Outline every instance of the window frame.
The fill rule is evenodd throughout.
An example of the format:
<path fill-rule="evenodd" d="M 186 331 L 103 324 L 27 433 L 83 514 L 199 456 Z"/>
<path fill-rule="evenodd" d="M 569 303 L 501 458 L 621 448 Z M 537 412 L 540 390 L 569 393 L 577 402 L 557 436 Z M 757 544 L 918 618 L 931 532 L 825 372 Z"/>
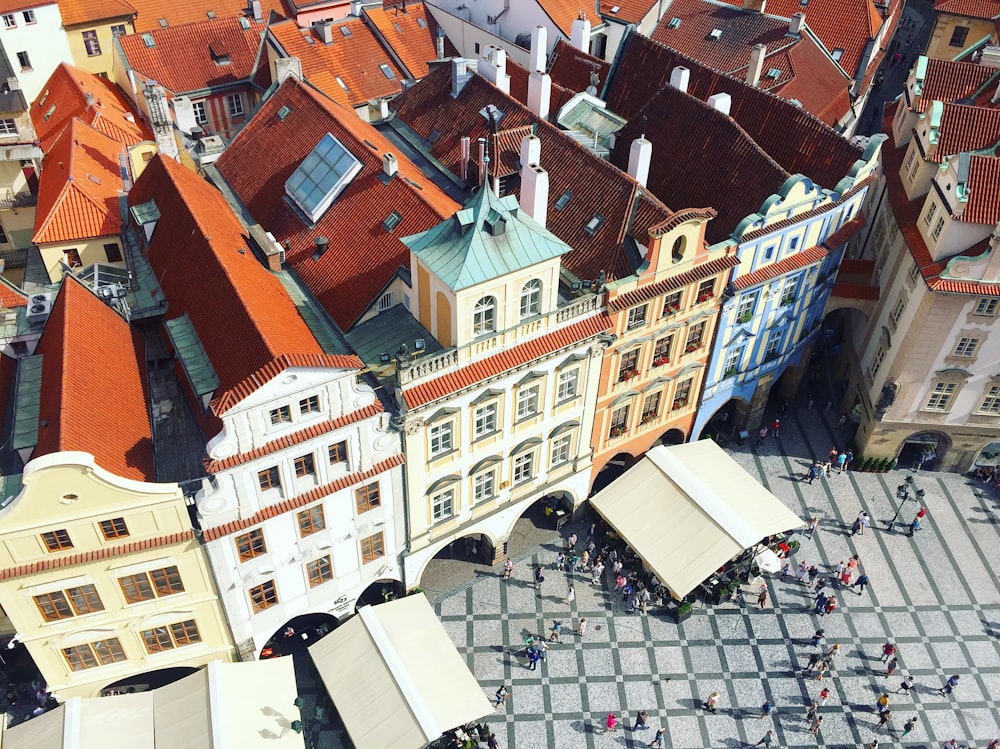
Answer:
<path fill-rule="evenodd" d="M 226 99 L 227 112 L 230 118 L 242 117 L 246 115 L 245 103 L 241 91 L 235 93 L 227 94 Z"/>
<path fill-rule="evenodd" d="M 1000 307 L 1000 299 L 987 297 L 982 297 L 978 302 L 973 314 L 977 316 L 996 317 L 998 307 Z"/>
<path fill-rule="evenodd" d="M 359 540 L 362 564 L 367 564 L 375 561 L 385 556 L 384 532 L 380 531 L 370 536 Z"/>
<path fill-rule="evenodd" d="M 194 619 L 158 626 L 139 632 L 148 655 L 151 655 L 202 642 L 200 632 Z"/>
<path fill-rule="evenodd" d="M 292 422 L 290 405 L 286 404 L 269 410 L 269 414 L 270 426 L 274 427 L 278 427 Z"/>
<path fill-rule="evenodd" d="M 531 279 L 522 286 L 520 295 L 519 306 L 520 318 L 521 322 L 540 315 L 542 288 L 542 282 L 538 279 Z"/>
<path fill-rule="evenodd" d="M 494 466 L 473 476 L 473 489 L 472 496 L 474 504 L 495 499 L 497 496 L 498 483 L 497 478 L 497 471 Z M 481 491 L 488 482 L 489 493 L 487 494 Z"/>
<path fill-rule="evenodd" d="M 343 440 L 329 445 L 327 452 L 328 461 L 330 465 L 338 465 L 342 463 L 348 463 L 347 448 L 347 441 Z"/>
<path fill-rule="evenodd" d="M 268 550 L 262 527 L 258 527 L 250 530 L 246 533 L 237 536 L 234 540 L 238 558 L 240 563 L 246 562 L 263 555 L 267 554 Z M 244 539 L 246 543 L 246 552 L 241 546 Z"/>
<path fill-rule="evenodd" d="M 0 136 L 15 136 L 19 135 L 15 120 L 11 118 L 0 118 Z"/>
<path fill-rule="evenodd" d="M 519 485 L 532 481 L 535 477 L 535 456 L 533 450 L 528 450 L 513 456 L 511 476 L 513 485 Z"/>
<path fill-rule="evenodd" d="M 119 637 L 112 637 L 107 639 L 61 648 L 62 653 L 71 672 L 76 672 L 121 662 L 128 660 L 120 641 Z M 93 662 L 77 667 L 74 663 L 74 655 L 86 662 L 88 658 Z"/>
<path fill-rule="evenodd" d="M 428 454 L 431 459 L 437 458 L 452 453 L 455 449 L 455 434 L 454 423 L 450 418 L 430 425 L 428 429 Z"/>
<path fill-rule="evenodd" d="M 1000 385 L 990 384 L 986 388 L 975 413 L 985 415 L 993 416 L 1000 415 Z"/>
<path fill-rule="evenodd" d="M 493 334 L 497 331 L 497 300 L 495 296 L 488 295 L 480 298 L 475 304 L 473 311 L 473 337 L 477 338 Z"/>
<path fill-rule="evenodd" d="M 753 313 L 756 306 L 759 295 L 759 291 L 753 291 L 742 294 L 736 310 L 736 323 L 743 323 L 751 321 L 753 317 Z"/>
<path fill-rule="evenodd" d="M 540 383 L 530 383 L 518 388 L 516 396 L 515 409 L 516 422 L 519 423 L 536 417 L 540 412 L 540 404 L 541 396 Z"/>
<path fill-rule="evenodd" d="M 2 14 L 1 18 L 3 23 L 4 29 L 10 29 L 17 28 L 17 21 L 15 13 L 8 13 L 6 14 Z"/>
<path fill-rule="evenodd" d="M 84 48 L 88 57 L 98 57 L 102 55 L 102 50 L 97 30 L 92 29 L 81 32 Z"/>
<path fill-rule="evenodd" d="M 192 108 L 195 119 L 197 125 L 205 125 L 209 124 L 207 100 L 201 100 L 199 101 L 192 102 Z"/>
<path fill-rule="evenodd" d="M 321 412 L 319 394 L 315 394 L 299 400 L 298 405 L 300 415 L 304 417 L 310 414 L 319 413 Z"/>
<path fill-rule="evenodd" d="M 16 53 L 18 63 L 23 71 L 33 70 L 33 66 L 31 64 L 30 57 L 27 51 L 21 51 Z"/>
<path fill-rule="evenodd" d="M 722 378 L 724 378 L 737 375 L 739 371 L 739 367 L 745 350 L 745 346 L 738 346 L 728 351 L 723 362 Z"/>
<path fill-rule="evenodd" d="M 664 298 L 661 314 L 662 317 L 677 313 L 680 311 L 683 299 L 682 291 L 678 290 L 667 294 Z"/>
<path fill-rule="evenodd" d="M 629 308 L 626 321 L 626 330 L 629 331 L 642 327 L 648 322 L 647 318 L 648 304 L 644 304 Z"/>
<path fill-rule="evenodd" d="M 642 348 L 637 346 L 620 353 L 617 377 L 617 383 L 625 382 L 635 376 L 638 371 L 639 355 Z"/>
<path fill-rule="evenodd" d="M 948 47 L 963 48 L 968 38 L 969 31 L 969 27 L 956 25 L 953 29 L 948 43 Z"/>
<path fill-rule="evenodd" d="M 556 402 L 561 404 L 576 399 L 579 395 L 580 366 L 574 366 L 560 370 L 557 376 L 556 395 Z"/>
<path fill-rule="evenodd" d="M 332 556 L 328 554 L 306 563 L 306 574 L 308 583 L 310 588 L 314 588 L 331 581 L 335 579 L 332 566 Z"/>
<path fill-rule="evenodd" d="M 499 406 L 498 400 L 491 400 L 487 402 L 478 404 L 473 410 L 473 431 L 474 439 L 481 439 L 497 433 Z"/>
<path fill-rule="evenodd" d="M 381 499 L 379 482 L 375 481 L 355 489 L 355 501 L 357 514 L 360 515 L 371 510 L 381 507 Z"/>
<path fill-rule="evenodd" d="M 116 539 L 129 537 L 130 534 L 126 523 L 124 517 L 118 517 L 99 521 L 99 526 L 106 541 L 116 540 Z"/>
<path fill-rule="evenodd" d="M 312 477 L 313 479 L 317 478 L 315 458 L 311 452 L 298 456 L 293 459 L 293 467 L 296 480 Z"/>
<path fill-rule="evenodd" d="M 37 23 L 37 19 L 34 9 L 27 9 L 22 12 L 22 16 L 24 21 L 26 25 L 32 25 Z"/>
<path fill-rule="evenodd" d="M 552 440 L 550 448 L 550 467 L 555 467 L 565 465 L 569 463 L 572 456 L 573 433 L 571 432 L 565 434 L 559 435 Z"/>
<path fill-rule="evenodd" d="M 430 496 L 431 522 L 436 523 L 442 522 L 455 516 L 456 499 L 453 485 L 445 488 Z"/>
<path fill-rule="evenodd" d="M 694 377 L 690 377 L 676 384 L 672 404 L 672 410 L 675 411 L 690 405 L 690 395 L 693 387 Z"/>
<path fill-rule="evenodd" d="M 251 604 L 252 614 L 258 614 L 280 603 L 275 584 L 274 579 L 270 579 L 248 589 L 247 594 Z"/>
<path fill-rule="evenodd" d="M 944 413 L 950 412 L 954 398 L 959 389 L 959 383 L 951 381 L 941 380 L 935 380 L 931 386 L 923 410 Z"/>
<path fill-rule="evenodd" d="M 304 538 L 326 529 L 325 520 L 325 512 L 322 502 L 318 504 L 308 507 L 296 513 L 296 521 L 300 538 Z"/>
<path fill-rule="evenodd" d="M 660 414 L 661 391 L 658 390 L 645 396 L 643 401 L 640 418 L 640 424 L 645 424 L 659 418 Z"/>
<path fill-rule="evenodd" d="M 975 358 L 982 342 L 982 338 L 976 338 L 969 336 L 961 336 L 959 340 L 952 351 L 951 356 L 956 358 L 971 359 Z"/>
<path fill-rule="evenodd" d="M 48 552 L 52 553 L 56 553 L 67 550 L 73 549 L 74 545 L 67 529 L 63 528 L 52 531 L 47 531 L 40 534 L 42 541 Z"/>
<path fill-rule="evenodd" d="M 264 493 L 276 490 L 281 491 L 282 487 L 281 480 L 280 471 L 278 466 L 272 466 L 261 470 L 257 472 L 258 480 L 258 484 L 262 493 Z"/>
<path fill-rule="evenodd" d="M 703 348 L 705 344 L 704 339 L 707 325 L 705 321 L 699 321 L 693 325 L 689 326 L 687 334 L 685 338 L 685 354 L 693 353 Z"/>

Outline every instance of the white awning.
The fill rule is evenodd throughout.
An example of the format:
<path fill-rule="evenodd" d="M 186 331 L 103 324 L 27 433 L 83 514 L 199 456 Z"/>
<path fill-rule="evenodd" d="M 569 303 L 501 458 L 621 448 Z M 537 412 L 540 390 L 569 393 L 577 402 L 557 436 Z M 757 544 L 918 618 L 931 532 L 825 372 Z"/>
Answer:
<path fill-rule="evenodd" d="M 593 507 L 631 547 L 676 598 L 683 598 L 725 564 L 769 536 L 804 526 L 802 521 L 713 441 L 702 440 L 694 443 L 654 447 L 636 465 L 591 499 Z"/>
<path fill-rule="evenodd" d="M 377 605 L 362 607 L 356 616 L 310 647 L 309 652 L 354 744 L 359 749 L 421 749 L 447 731 L 493 713 L 493 707 L 445 631 L 424 595 L 414 595 Z"/>

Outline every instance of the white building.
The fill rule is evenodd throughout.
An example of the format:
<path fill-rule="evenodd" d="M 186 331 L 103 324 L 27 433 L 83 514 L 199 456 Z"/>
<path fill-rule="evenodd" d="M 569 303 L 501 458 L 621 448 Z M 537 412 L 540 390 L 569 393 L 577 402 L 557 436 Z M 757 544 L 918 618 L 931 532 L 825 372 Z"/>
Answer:
<path fill-rule="evenodd" d="M 33 102 L 41 91 L 49 77 L 61 62 L 73 64 L 74 60 L 66 34 L 63 28 L 58 2 L 43 2 L 32 4 L 29 0 L 24 3 L 11 3 L 6 7 L 15 9 L 3 9 L 0 15 L 0 39 L 8 55 L 27 101 Z"/>

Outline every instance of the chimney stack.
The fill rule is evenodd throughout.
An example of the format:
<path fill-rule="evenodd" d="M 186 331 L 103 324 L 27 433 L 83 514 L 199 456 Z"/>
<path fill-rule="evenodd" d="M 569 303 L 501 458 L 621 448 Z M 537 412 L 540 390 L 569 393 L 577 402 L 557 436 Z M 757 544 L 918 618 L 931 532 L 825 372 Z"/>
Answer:
<path fill-rule="evenodd" d="M 746 83 L 751 86 L 757 86 L 763 70 L 764 60 L 768 51 L 764 44 L 755 44 L 751 51 L 750 60 L 746 75 Z"/>
<path fill-rule="evenodd" d="M 510 78 L 506 71 L 506 50 L 494 45 L 488 45 L 486 56 L 478 60 L 478 73 L 489 81 L 504 93 L 510 94 Z"/>
<path fill-rule="evenodd" d="M 275 80 L 279 85 L 289 78 L 293 77 L 300 81 L 303 79 L 302 67 L 300 58 L 296 57 L 289 57 L 287 58 L 276 58 L 274 62 L 275 68 Z"/>
<path fill-rule="evenodd" d="M 766 0 L 743 0 L 742 5 L 743 9 L 752 10 L 761 13 L 765 13 Z"/>
<path fill-rule="evenodd" d="M 544 228 L 547 220 L 547 209 L 549 186 L 549 177 L 547 171 L 538 165 L 522 165 L 519 207 Z"/>
<path fill-rule="evenodd" d="M 571 45 L 575 48 L 587 54 L 590 54 L 590 47 L 591 23 L 587 18 L 585 13 L 581 10 L 572 24 L 571 35 Z"/>
<path fill-rule="evenodd" d="M 451 78 L 452 80 L 451 93 L 452 98 L 457 98 L 470 78 L 471 74 L 468 69 L 468 64 L 467 60 L 460 58 L 453 58 L 451 61 Z"/>
<path fill-rule="evenodd" d="M 95 96 L 91 91 L 87 91 L 85 94 L 86 109 L 89 110 L 94 106 L 95 102 Z"/>
<path fill-rule="evenodd" d="M 546 68 L 547 46 L 547 31 L 546 27 L 539 25 L 533 30 L 531 35 L 530 62 L 529 71 L 545 72 Z"/>
<path fill-rule="evenodd" d="M 520 146 L 519 158 L 522 165 L 540 165 L 540 148 L 541 142 L 537 135 L 532 135 L 523 136 Z"/>
<path fill-rule="evenodd" d="M 471 138 L 468 136 L 463 136 L 460 141 L 461 147 L 461 164 L 460 175 L 462 180 L 465 181 L 468 179 L 468 169 L 471 157 Z"/>
<path fill-rule="evenodd" d="M 394 177 L 398 171 L 398 160 L 392 152 L 386 152 L 383 156 L 383 171 L 386 176 L 390 178 Z"/>
<path fill-rule="evenodd" d="M 251 13 L 254 20 L 258 22 L 264 21 L 263 20 L 262 8 L 260 0 L 251 0 L 249 5 L 249 9 Z"/>
<path fill-rule="evenodd" d="M 544 120 L 548 118 L 551 104 L 551 91 L 552 83 L 550 74 L 533 70 L 528 77 L 528 89 L 527 106 L 537 117 Z"/>
<path fill-rule="evenodd" d="M 789 34 L 797 35 L 801 34 L 801 29 L 805 21 L 805 14 L 802 12 L 797 12 L 792 17 L 789 24 Z"/>
<path fill-rule="evenodd" d="M 323 236 L 315 237 L 315 248 L 311 257 L 314 261 L 318 261 L 327 251 L 329 241 L 327 237 Z"/>
<path fill-rule="evenodd" d="M 438 27 L 436 34 L 436 60 L 443 60 L 445 56 L 445 45 L 444 45 L 446 34 L 443 28 Z"/>
<path fill-rule="evenodd" d="M 644 134 L 638 138 L 634 139 L 630 147 L 628 167 L 628 174 L 645 188 L 647 182 L 651 161 L 652 145 L 650 141 L 645 138 Z"/>
<path fill-rule="evenodd" d="M 332 23 L 325 21 L 317 21 L 312 25 L 317 34 L 325 45 L 333 44 L 333 38 Z"/>
<path fill-rule="evenodd" d="M 672 69 L 670 76 L 670 85 L 679 90 L 686 93 L 690 77 L 690 70 L 682 66 L 677 66 Z"/>
<path fill-rule="evenodd" d="M 727 116 L 730 114 L 731 104 L 731 96 L 727 93 L 722 92 L 711 95 L 706 102 L 716 110 Z"/>
<path fill-rule="evenodd" d="M 1000 46 L 996 45 L 988 44 L 982 48 L 981 56 L 979 62 L 980 65 L 995 68 L 1000 67 Z"/>
<path fill-rule="evenodd" d="M 350 8 L 349 12 L 351 16 L 357 17 L 361 17 L 363 5 L 362 0 L 351 0 L 349 8 Z"/>

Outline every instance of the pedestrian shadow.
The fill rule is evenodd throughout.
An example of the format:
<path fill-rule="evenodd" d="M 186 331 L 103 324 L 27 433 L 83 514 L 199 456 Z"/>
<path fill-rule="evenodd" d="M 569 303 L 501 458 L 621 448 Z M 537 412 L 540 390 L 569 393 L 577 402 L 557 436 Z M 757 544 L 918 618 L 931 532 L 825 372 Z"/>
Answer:
<path fill-rule="evenodd" d="M 599 726 L 591 722 L 582 720 L 578 720 L 569 722 L 569 726 L 578 733 L 585 734 L 599 734 L 604 732 L 605 730 L 604 726 Z"/>
<path fill-rule="evenodd" d="M 992 637 L 996 639 L 1000 639 L 1000 629 L 996 629 L 994 623 L 981 619 L 981 623 L 983 624 L 983 630 L 986 635 Z"/>

